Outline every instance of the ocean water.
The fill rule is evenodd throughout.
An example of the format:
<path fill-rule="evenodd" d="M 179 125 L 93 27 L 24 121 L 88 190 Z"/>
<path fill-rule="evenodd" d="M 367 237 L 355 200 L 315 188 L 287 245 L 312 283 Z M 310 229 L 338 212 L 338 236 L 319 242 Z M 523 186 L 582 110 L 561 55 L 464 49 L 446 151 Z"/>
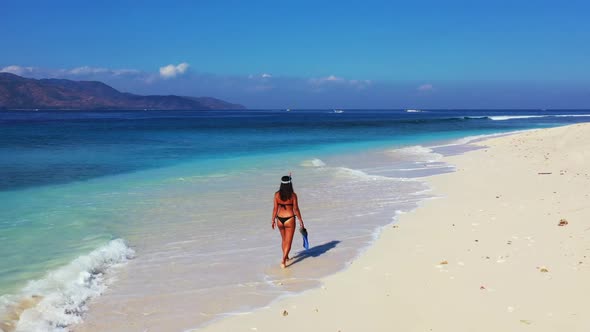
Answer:
<path fill-rule="evenodd" d="M 419 177 L 454 170 L 440 161 L 442 155 L 462 152 L 472 148 L 466 143 L 475 137 L 589 121 L 590 111 L 447 110 L 412 112 L 397 110 L 347 110 L 337 114 L 331 110 L 255 111 L 39 112 L 0 112 L 0 329 L 4 331 L 86 331 L 166 330 L 169 325 L 192 329 L 230 313 L 247 311 L 280 297 L 317 286 L 321 277 L 342 269 L 375 239 L 380 228 L 393 222 L 397 214 L 412 210 L 423 200 L 429 198 L 428 188 Z M 303 252 L 296 234 L 290 267 L 284 271 L 277 267 L 281 256 L 278 232 L 270 230 L 272 196 L 282 175 L 292 172 L 312 248 Z"/>

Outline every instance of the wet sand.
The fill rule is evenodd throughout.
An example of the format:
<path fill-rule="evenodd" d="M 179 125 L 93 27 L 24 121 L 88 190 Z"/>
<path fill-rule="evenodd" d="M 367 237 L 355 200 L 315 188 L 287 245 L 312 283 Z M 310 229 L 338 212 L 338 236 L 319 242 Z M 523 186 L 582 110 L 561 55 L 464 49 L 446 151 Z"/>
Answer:
<path fill-rule="evenodd" d="M 322 286 L 299 295 L 283 298 L 260 310 L 219 320 L 198 331 L 465 331 L 590 331 L 590 318 L 587 314 L 590 303 L 590 170 L 590 124 L 577 124 L 564 127 L 538 130 L 477 142 L 484 148 L 461 155 L 448 157 L 443 160 L 456 166 L 457 172 L 433 176 L 426 179 L 438 198 L 426 201 L 416 210 L 401 216 L 396 224 L 384 228 L 377 241 L 345 270 L 322 280 Z"/>

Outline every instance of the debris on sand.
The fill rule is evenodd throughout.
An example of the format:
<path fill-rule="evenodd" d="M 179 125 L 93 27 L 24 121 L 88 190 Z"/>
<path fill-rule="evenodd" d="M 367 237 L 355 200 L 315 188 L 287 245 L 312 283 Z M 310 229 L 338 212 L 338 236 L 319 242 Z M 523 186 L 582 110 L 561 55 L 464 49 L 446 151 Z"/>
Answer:
<path fill-rule="evenodd" d="M 568 225 L 568 221 L 565 219 L 561 219 L 558 224 L 558 226 L 564 226 Z"/>
<path fill-rule="evenodd" d="M 440 262 L 439 265 L 444 265 L 448 264 L 448 261 L 446 260 L 444 260 Z"/>
<path fill-rule="evenodd" d="M 282 314 L 284 316 L 288 316 L 288 314 L 287 310 L 284 310 Z"/>

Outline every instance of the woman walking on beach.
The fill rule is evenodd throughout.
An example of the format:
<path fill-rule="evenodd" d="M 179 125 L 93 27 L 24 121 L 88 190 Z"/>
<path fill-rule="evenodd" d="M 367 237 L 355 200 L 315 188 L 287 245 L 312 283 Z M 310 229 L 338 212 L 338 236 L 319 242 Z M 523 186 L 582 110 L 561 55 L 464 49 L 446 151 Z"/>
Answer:
<path fill-rule="evenodd" d="M 272 216 L 272 228 L 274 229 L 278 222 L 278 226 L 282 240 L 282 249 L 283 253 L 281 267 L 285 268 L 286 266 L 294 235 L 296 226 L 296 217 L 298 217 L 300 222 L 300 226 L 303 230 L 304 225 L 299 208 L 297 196 L 293 189 L 291 175 L 281 177 L 281 184 L 279 189 L 274 196 L 274 206 Z"/>

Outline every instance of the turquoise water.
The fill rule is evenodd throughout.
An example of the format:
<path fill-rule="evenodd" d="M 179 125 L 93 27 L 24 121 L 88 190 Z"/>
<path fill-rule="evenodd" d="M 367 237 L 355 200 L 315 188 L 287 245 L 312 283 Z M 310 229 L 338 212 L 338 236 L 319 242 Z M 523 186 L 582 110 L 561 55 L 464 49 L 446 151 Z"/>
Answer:
<path fill-rule="evenodd" d="M 0 112 L 0 253 L 0 298 L 9 306 L 27 287 L 32 295 L 30 281 L 46 279 L 48 273 L 59 270 L 73 261 L 109 244 L 112 240 L 123 238 L 129 247 L 118 248 L 117 259 L 101 258 L 101 268 L 121 263 L 132 256 L 128 251 L 133 247 L 140 263 L 143 256 L 153 255 L 181 234 L 198 229 L 200 241 L 216 234 L 232 239 L 233 234 L 218 233 L 227 228 L 235 211 L 225 200 L 249 203 L 242 210 L 256 216 L 265 206 L 253 198 L 272 194 L 277 177 L 291 170 L 307 178 L 298 183 L 306 184 L 310 199 L 332 194 L 314 183 L 323 183 L 337 168 L 360 169 L 369 175 L 378 171 L 346 159 L 346 155 L 356 155 L 406 146 L 427 145 L 472 136 L 561 125 L 589 120 L 589 112 L 505 111 L 434 111 L 418 113 L 399 111 L 345 111 L 342 115 L 319 109 L 314 111 L 142 112 Z M 331 171 L 303 167 L 304 162 L 317 159 L 329 164 Z M 370 236 L 379 222 L 355 230 L 350 236 Z M 339 189 L 357 191 L 372 190 L 365 183 L 355 182 Z M 308 203 L 309 211 L 320 217 L 323 207 Z M 407 204 L 392 198 L 391 209 Z M 403 188 L 409 192 L 424 189 L 417 185 Z M 527 118 L 501 119 L 509 115 L 532 116 Z M 221 242 L 214 244 L 219 252 L 226 250 Z M 401 165 L 413 164 L 415 160 L 407 159 Z M 385 185 L 381 190 L 395 196 Z M 382 165 L 392 161 L 382 160 Z"/>

